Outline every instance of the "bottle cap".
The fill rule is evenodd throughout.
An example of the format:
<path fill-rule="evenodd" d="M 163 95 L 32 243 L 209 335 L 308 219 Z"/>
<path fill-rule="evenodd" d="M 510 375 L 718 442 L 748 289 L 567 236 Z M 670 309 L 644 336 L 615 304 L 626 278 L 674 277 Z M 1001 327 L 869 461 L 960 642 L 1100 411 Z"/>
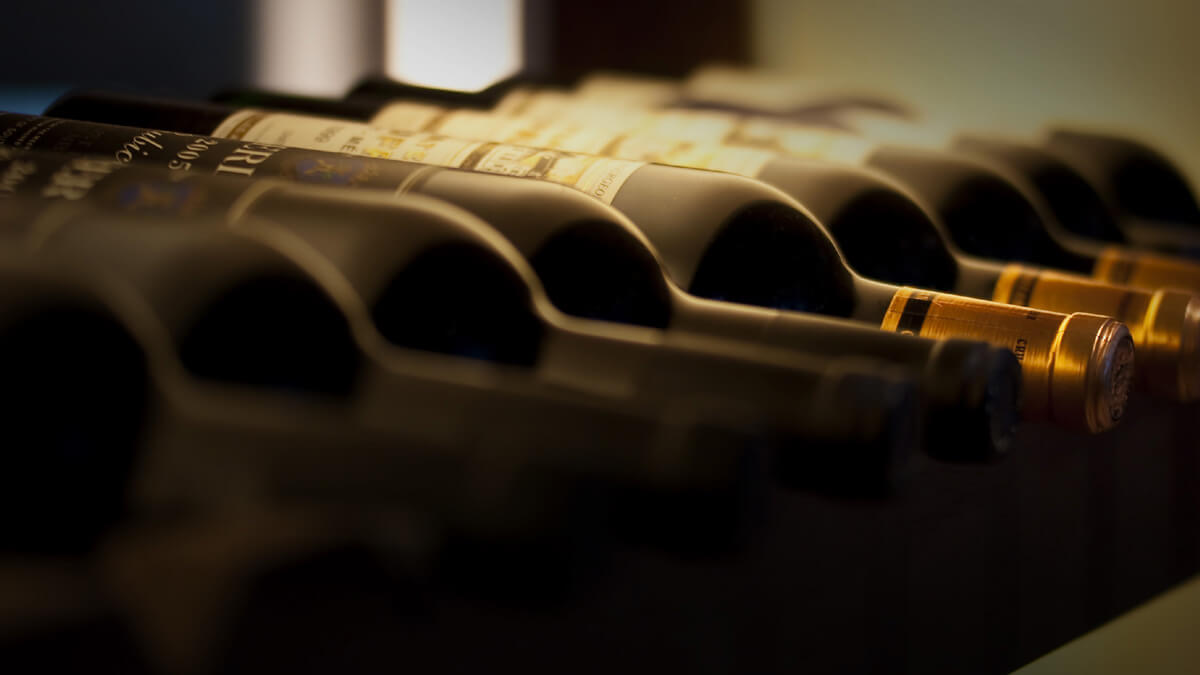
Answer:
<path fill-rule="evenodd" d="M 880 326 L 886 330 L 932 338 L 958 337 L 981 340 L 1010 349 L 1021 364 L 1024 419 L 1048 421 L 1073 429 L 1098 432 L 1115 426 L 1123 413 L 1133 372 L 1134 345 L 1128 328 L 1118 320 L 1096 314 L 1066 314 L 904 287 L 897 290 Z"/>
<path fill-rule="evenodd" d="M 1200 399 L 1200 297 L 1185 292 L 1166 289 L 1160 289 L 1153 294 L 1142 328 L 1144 335 L 1137 345 L 1139 365 L 1139 380 L 1144 381 L 1148 391 L 1153 395 L 1184 401 Z"/>
<path fill-rule="evenodd" d="M 1052 351 L 1049 393 L 1052 419 L 1062 425 L 1092 432 L 1106 431 L 1119 423 L 1125 411 L 1134 375 L 1134 343 L 1127 327 L 1119 321 L 1099 315 L 1077 313 L 1069 316 L 1060 329 Z"/>
<path fill-rule="evenodd" d="M 1142 390 L 1164 399 L 1188 401 L 1200 396 L 1200 372 L 1197 368 L 1200 326 L 1200 298 L 1188 292 L 1166 289 L 1150 291 L 1088 279 L 1080 276 L 1018 265 L 1008 265 L 994 288 L 994 299 L 1001 302 L 1065 313 L 1078 311 L 1108 316 L 1125 323 L 1136 345 L 1138 361 L 1137 383 Z"/>

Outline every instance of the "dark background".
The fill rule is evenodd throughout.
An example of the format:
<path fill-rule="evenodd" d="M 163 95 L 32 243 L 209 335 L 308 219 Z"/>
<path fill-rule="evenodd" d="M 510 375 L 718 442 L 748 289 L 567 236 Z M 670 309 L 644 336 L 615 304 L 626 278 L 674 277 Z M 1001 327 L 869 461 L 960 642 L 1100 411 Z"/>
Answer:
<path fill-rule="evenodd" d="M 128 0 L 120 2 L 97 2 L 85 0 L 52 0 L 48 2 L 7 3 L 0 15 L 0 45 L 8 65 L 0 76 L 0 106 L 22 112 L 41 112 L 28 108 L 47 101 L 71 86 L 105 86 L 136 87 L 168 93 L 198 93 L 220 86 L 247 70 L 251 54 L 251 3 L 234 0 Z"/>
<path fill-rule="evenodd" d="M 255 2 L 232 0 L 130 0 L 114 3 L 87 0 L 53 0 L 46 2 L 23 2 L 5 7 L 0 22 L 0 53 L 10 65 L 0 76 L 0 110 L 37 113 L 56 96 L 73 87 L 112 88 L 170 95 L 205 96 L 220 88 L 238 85 L 272 86 L 255 78 Z M 682 76 L 697 64 L 713 60 L 744 62 L 750 57 L 749 5 L 735 0 L 701 2 L 608 0 L 600 5 L 572 0 L 526 0 L 526 71 L 546 75 L 558 73 L 577 74 L 601 67 Z M 347 11 L 382 13 L 377 0 L 342 2 Z M 312 36 L 297 35 L 296 39 L 321 50 L 322 44 Z M 346 88 L 363 72 L 347 75 Z"/>

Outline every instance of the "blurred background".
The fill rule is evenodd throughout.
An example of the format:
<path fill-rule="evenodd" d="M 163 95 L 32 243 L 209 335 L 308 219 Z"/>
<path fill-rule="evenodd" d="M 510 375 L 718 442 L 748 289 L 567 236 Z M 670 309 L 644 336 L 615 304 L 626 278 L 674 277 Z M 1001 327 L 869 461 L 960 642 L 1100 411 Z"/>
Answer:
<path fill-rule="evenodd" d="M 1193 35 L 1200 22 L 1200 3 L 1183 0 L 1016 0 L 1002 3 L 919 0 L 898 3 L 887 0 L 660 0 L 609 0 L 600 4 L 561 0 L 127 0 L 116 4 L 82 0 L 50 0 L 7 5 L 0 27 L 0 49 L 11 66 L 0 78 L 0 108 L 34 113 L 72 86 L 101 86 L 200 96 L 226 86 L 251 85 L 326 95 L 342 94 L 363 73 L 382 73 L 413 82 L 474 90 L 517 71 L 539 74 L 573 74 L 600 67 L 681 76 L 700 63 L 722 61 L 825 76 L 901 93 L 924 109 L 946 109 L 981 126 L 1024 127 L 1044 115 L 1117 127 L 1168 148 L 1193 176 L 1200 175 L 1200 140 L 1191 124 L 1200 114 L 1196 69 L 1200 64 L 1200 45 Z"/>

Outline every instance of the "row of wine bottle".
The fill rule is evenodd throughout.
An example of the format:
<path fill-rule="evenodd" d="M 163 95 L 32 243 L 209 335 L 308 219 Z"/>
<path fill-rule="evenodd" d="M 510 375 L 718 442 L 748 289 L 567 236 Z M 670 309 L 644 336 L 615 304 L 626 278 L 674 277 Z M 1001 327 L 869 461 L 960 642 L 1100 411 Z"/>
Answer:
<path fill-rule="evenodd" d="M 6 476 L 5 546 L 36 550 L 87 547 L 119 521 L 247 503 L 316 504 L 361 518 L 398 505 L 472 541 L 586 529 L 598 503 L 623 535 L 689 550 L 740 541 L 768 473 L 791 487 L 843 494 L 876 494 L 892 489 L 924 460 L 982 462 L 1006 453 L 1019 418 L 1095 433 L 1119 424 L 1131 393 L 1182 402 L 1200 398 L 1200 264 L 1190 261 L 1186 213 L 1142 209 L 1127 185 L 1156 182 L 1170 164 L 1148 150 L 1125 163 L 1114 147 L 1144 149 L 1130 140 L 1072 132 L 1044 145 L 961 138 L 942 150 L 876 142 L 844 121 L 897 108 L 847 97 L 755 112 L 734 110 L 737 100 L 689 99 L 687 84 L 626 82 L 609 75 L 564 91 L 517 82 L 469 98 L 368 79 L 343 101 L 227 91 L 214 102 L 168 101 L 106 93 L 68 94 L 39 116 L 0 113 L 1 271 L 11 292 L 0 297 L 0 355 L 15 373 L 0 386 L 27 452 Z M 1073 220 L 1056 185 L 1086 186 L 1107 226 Z M 1168 253 L 1131 248 L 1143 226 Z"/>

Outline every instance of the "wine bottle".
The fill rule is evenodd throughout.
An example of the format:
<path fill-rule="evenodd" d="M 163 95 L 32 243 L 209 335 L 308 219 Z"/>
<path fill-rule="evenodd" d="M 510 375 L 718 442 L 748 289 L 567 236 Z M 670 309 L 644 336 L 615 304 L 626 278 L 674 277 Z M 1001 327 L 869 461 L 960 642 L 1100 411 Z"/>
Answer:
<path fill-rule="evenodd" d="M 1071 233 L 1085 238 L 1117 244 L 1129 244 L 1135 241 L 1094 186 L 1072 167 L 1049 152 L 1027 143 L 998 137 L 978 134 L 956 134 L 947 145 L 949 149 L 982 158 L 1001 165 L 1024 178 L 1037 192 L 1058 222 Z"/>
<path fill-rule="evenodd" d="M 117 122 L 125 119 L 175 127 L 183 132 L 216 124 L 215 134 L 249 142 L 279 142 L 319 149 L 332 147 L 353 154 L 418 158 L 425 162 L 493 172 L 513 172 L 575 187 L 624 211 L 662 252 L 669 272 L 696 294 L 712 298 L 849 317 L 920 335 L 956 336 L 983 339 L 1013 349 L 1031 337 L 1024 333 L 1029 316 L 1039 316 L 1044 324 L 1062 325 L 1091 335 L 1089 354 L 1084 359 L 1093 371 L 1118 376 L 1111 358 L 1133 348 L 1123 325 L 1098 323 L 1098 318 L 1070 321 L 1063 315 L 1027 310 L 1014 314 L 1002 305 L 956 299 L 938 305 L 933 319 L 899 327 L 885 317 L 905 312 L 910 292 L 859 277 L 847 268 L 827 234 L 787 196 L 759 182 L 723 173 L 599 158 L 483 142 L 471 142 L 424 135 L 399 135 L 343 121 L 245 110 L 232 113 L 218 106 L 148 101 L 98 95 L 75 95 L 60 100 L 52 109 L 59 114 Z M 1027 415 L 1049 419 L 1050 409 L 1036 407 L 1049 399 L 1048 363 L 1024 359 Z M 1074 420 L 1059 420 L 1077 428 L 1098 429 L 1115 422 L 1113 414 L 1080 413 Z M 1095 410 L 1106 405 L 1116 414 L 1122 406 L 1095 392 L 1087 408 Z M 968 321 L 952 318 L 967 305 L 978 308 Z M 1116 340 L 1097 339 L 1101 334 L 1116 334 Z M 994 317 L 995 324 L 980 323 L 987 316 Z M 1055 341 L 1049 332 L 1039 339 Z"/>
<path fill-rule="evenodd" d="M 1071 164 L 1073 169 L 1083 175 L 1122 219 L 1200 225 L 1200 209 L 1193 188 L 1185 173 L 1159 150 L 1130 136 L 1069 125 L 1053 125 L 1044 129 L 1021 129 L 1039 139 L 1036 144 Z M 671 105 L 728 109 L 755 114 L 773 114 L 809 122 L 823 115 L 836 126 L 847 125 L 846 114 L 855 119 L 861 115 L 915 123 L 917 116 L 895 93 L 863 93 L 843 83 L 833 84 L 811 76 L 784 75 L 724 66 L 708 66 L 696 69 L 683 83 L 674 83 L 677 92 Z M 575 95 L 598 97 L 630 85 L 637 91 L 648 88 L 642 79 L 609 75 L 591 87 L 580 86 Z M 643 97 L 642 105 L 655 105 L 655 101 Z M 1013 131 L 1025 125 L 1008 123 Z M 637 103 L 625 97 L 624 104 Z M 1063 187 L 1070 190 L 1080 194 L 1077 188 Z M 1127 229 L 1137 231 L 1137 223 Z"/>
<path fill-rule="evenodd" d="M 107 228 L 82 226 L 87 214 L 40 221 L 41 206 L 9 199 L 1 216 L 5 246 L 54 259 L 73 259 L 86 266 L 117 269 L 130 285 L 146 288 L 144 301 L 153 305 L 162 319 L 162 335 L 176 351 L 185 371 L 196 377 L 315 396 L 345 396 L 355 388 L 363 357 L 350 324 L 331 296 L 299 267 L 275 252 L 221 232 L 172 228 L 136 228 L 111 217 Z"/>
<path fill-rule="evenodd" d="M 884 116 L 893 120 L 916 120 L 918 114 L 895 92 L 871 91 L 842 82 L 830 82 L 817 76 L 780 73 L 718 65 L 708 65 L 696 69 L 683 81 L 660 80 L 605 72 L 587 78 L 572 91 L 573 97 L 594 100 L 618 100 L 625 106 L 652 107 L 663 106 L 709 108 L 805 120 L 814 120 L 813 111 L 826 115 L 826 122 L 845 123 L 844 115 Z M 1068 161 L 1099 189 L 1104 198 L 1115 206 L 1123 217 L 1195 225 L 1200 224 L 1200 205 L 1185 173 L 1161 151 L 1135 138 L 1123 134 L 1058 123 L 1040 130 L 1027 129 L 1040 139 L 1036 144 Z M 1003 123 L 1012 131 L 1026 125 L 1006 119 Z M 399 96 L 411 97 L 422 92 L 409 89 Z"/>
<path fill-rule="evenodd" d="M 383 521 L 395 509 L 417 509 L 459 536 L 509 538 L 553 529 L 591 527 L 574 515 L 582 500 L 607 499 L 605 493 L 582 489 L 581 481 L 611 480 L 656 491 L 725 489 L 756 477 L 740 467 L 759 441 L 680 400 L 670 415 L 605 399 L 532 387 L 529 378 L 457 359 L 414 358 L 398 351 L 377 362 L 367 385 L 348 400 L 339 401 L 197 378 L 188 373 L 167 337 L 170 318 L 146 298 L 154 288 L 83 270 L 76 259 L 20 261 L 2 257 L 0 275 L 15 292 L 0 297 L 6 346 L 23 347 L 5 385 L 20 388 L 29 372 L 41 383 L 4 396 L 23 417 L 11 419 L 15 451 L 5 478 L 4 548 L 23 552 L 76 550 L 91 545 L 113 527 L 204 513 L 231 513 L 250 504 L 288 505 L 339 520 L 355 514 Z M 52 402 L 38 395 L 47 388 L 46 374 L 55 374 Z M 35 433 L 25 428 L 46 421 Z"/>
<path fill-rule="evenodd" d="M 713 301 L 686 294 L 670 279 L 652 246 L 623 215 L 596 200 L 549 183 L 379 159 L 353 158 L 309 150 L 258 146 L 253 176 L 283 176 L 303 181 L 421 193 L 454 202 L 499 227 L 532 263 L 554 304 L 566 313 L 588 318 L 721 336 L 830 357 L 857 354 L 902 365 L 921 377 L 924 397 L 928 402 L 928 447 L 935 456 L 950 459 L 987 459 L 1006 448 L 1015 422 L 1018 366 L 1008 350 L 960 340 L 922 340 L 819 317 Z M 144 162 L 198 173 L 205 170 L 246 180 L 244 172 L 219 172 L 227 157 L 243 157 L 247 151 L 241 142 L 58 120 L 53 129 L 39 137 L 67 149 L 75 142 L 94 151 L 122 151 L 130 139 L 146 136 L 163 149 L 145 144 Z M 66 175 L 63 197 L 105 194 L 111 203 L 122 204 L 133 190 L 91 188 L 125 180 L 131 164 L 115 175 L 117 163 L 111 160 L 91 173 L 62 166 L 62 160 L 24 158 L 35 166 L 48 161 L 37 178 L 23 180 L 12 188 L 22 194 L 46 194 L 46 176 Z M 156 202 L 186 204 L 181 187 L 156 198 L 138 200 L 145 208 Z M 33 124 L 35 117 L 8 118 L 16 125 Z"/>
<path fill-rule="evenodd" d="M 1166 253 L 1180 263 L 1179 258 L 1184 258 L 1194 261 L 1200 259 L 1200 232 L 1177 223 L 1128 217 L 1124 217 L 1121 221 L 1133 247 L 1148 252 Z"/>
<path fill-rule="evenodd" d="M 331 607 L 351 607 L 356 599 L 387 597 L 376 612 L 354 612 L 352 621 L 380 621 L 390 615 L 398 628 L 425 604 L 417 589 L 428 590 L 433 579 L 443 579 L 444 531 L 421 514 L 398 508 L 352 515 L 306 505 L 247 504 L 213 513 L 178 514 L 168 522 L 129 523 L 107 537 L 101 550 L 83 559 L 35 558 L 21 565 L 9 560 L 0 573 L 0 587 L 6 592 L 5 629 L 0 630 L 0 652 L 13 672 L 79 672 L 99 663 L 123 673 L 204 672 L 244 672 L 250 659 L 297 659 L 297 672 L 305 669 L 293 647 L 301 624 L 328 632 Z M 315 635 L 305 634 L 303 640 L 316 640 L 317 650 L 327 645 Z M 497 562 L 490 559 L 476 561 L 480 567 Z M 359 647 L 350 658 L 362 656 Z"/>
<path fill-rule="evenodd" d="M 1121 210 L 1114 204 L 1109 204 L 1091 182 L 1072 166 L 1049 151 L 1024 142 L 972 134 L 962 134 L 953 141 L 952 149 L 989 159 L 1022 176 L 1037 192 L 1058 222 L 1074 235 L 1137 249 L 1149 249 L 1169 255 L 1193 259 L 1200 258 L 1200 234 L 1182 224 L 1127 215 L 1116 216 Z"/>
<path fill-rule="evenodd" d="M 589 122 L 634 114 L 646 125 L 646 119 L 673 119 L 654 125 L 660 131 L 682 126 L 678 119 L 701 115 L 725 142 L 771 148 L 799 157 L 817 157 L 848 164 L 874 167 L 893 175 L 927 201 L 943 218 L 951 235 L 963 250 L 980 256 L 1032 262 L 1077 272 L 1099 274 L 1108 268 L 1103 260 L 1123 260 L 1137 254 L 1122 247 L 1100 247 L 1063 230 L 1032 194 L 1034 190 L 1014 175 L 973 159 L 911 146 L 912 133 L 902 134 L 906 141 L 895 144 L 896 133 L 881 134 L 890 144 L 859 138 L 848 129 L 862 127 L 864 117 L 875 121 L 868 130 L 869 135 L 880 135 L 880 126 L 899 126 L 911 131 L 912 125 L 896 121 L 893 113 L 880 116 L 878 109 L 844 105 L 860 115 L 851 115 L 837 106 L 815 106 L 809 114 L 783 122 L 750 115 L 713 111 L 689 114 L 684 111 L 653 112 L 590 100 L 581 101 L 562 92 L 538 92 L 519 97 L 502 109 L 540 117 L 569 115 Z M 1137 255 L 1141 267 L 1152 267 L 1157 259 Z M 1176 261 L 1163 260 L 1168 270 L 1177 267 Z"/>
<path fill-rule="evenodd" d="M 1043 135 L 1042 146 L 1061 157 L 1101 189 L 1123 213 L 1139 218 L 1200 226 L 1200 210 L 1194 189 L 1187 177 L 1171 160 L 1154 148 L 1132 138 L 1075 128 L 1052 128 Z"/>
<path fill-rule="evenodd" d="M 857 169 L 822 167 L 805 173 L 797 162 L 788 173 L 773 178 L 771 182 L 801 200 L 819 221 L 829 224 L 829 229 L 852 268 L 878 279 L 910 286 L 922 286 L 1014 305 L 1064 312 L 1081 311 L 1116 317 L 1128 326 L 1138 351 L 1137 379 L 1141 389 L 1166 399 L 1189 401 L 1200 397 L 1200 355 L 1192 345 L 1200 346 L 1200 296 L 1163 287 L 1152 291 L 1091 280 L 1082 276 L 1021 264 L 1002 264 L 965 255 L 945 239 L 939 220 L 887 180 Z M 895 258 L 902 256 L 925 264 L 924 283 L 918 283 L 909 265 L 897 263 Z"/>
<path fill-rule="evenodd" d="M 939 216 L 957 247 L 977 257 L 1038 264 L 1079 273 L 1091 273 L 1097 250 L 1075 241 L 1067 241 L 1052 223 L 1048 224 L 1028 195 L 1004 177 L 979 162 L 919 148 L 875 142 L 846 130 L 716 112 L 692 112 L 676 110 L 656 113 L 634 111 L 642 117 L 666 116 L 653 128 L 661 133 L 681 124 L 671 120 L 696 116 L 710 120 L 724 120 L 725 124 L 711 124 L 714 133 L 708 140 L 731 145 L 754 147 L 796 158 L 813 158 L 844 165 L 874 169 L 903 184 Z M 518 112 L 540 118 L 552 116 L 590 120 L 623 113 L 617 106 L 591 102 L 581 104 L 568 98 L 554 99 L 541 94 Z M 582 112 L 571 109 L 582 104 Z"/>
<path fill-rule="evenodd" d="M 120 518 L 129 469 L 135 461 L 141 433 L 151 413 L 149 366 L 136 336 L 100 302 L 59 279 L 5 275 L 0 297 L 0 357 L 5 375 L 0 391 L 5 429 L 5 469 L 0 475 L 0 551 L 74 553 L 94 545 L 96 534 Z M 12 267 L 11 255 L 0 255 L 1 266 Z"/>
<path fill-rule="evenodd" d="M 237 230 L 258 237 L 281 228 L 268 220 L 285 219 L 287 240 L 278 245 L 319 278 L 326 278 L 327 290 L 360 307 L 385 340 L 404 347 L 485 358 L 527 367 L 541 380 L 653 406 L 684 396 L 717 398 L 725 403 L 720 415 L 736 415 L 739 423 L 755 428 L 764 423 L 781 436 L 781 455 L 803 450 L 810 461 L 793 463 L 808 474 L 788 481 L 833 481 L 883 487 L 906 472 L 906 457 L 916 444 L 912 387 L 907 377 L 845 363 L 826 365 L 792 354 L 753 349 L 739 343 L 566 318 L 551 309 L 523 263 L 496 234 L 455 208 L 412 195 L 400 203 L 385 195 L 361 193 L 349 196 L 333 188 L 256 185 L 232 179 L 228 203 L 241 210 Z M 118 186 L 152 209 L 164 209 L 162 195 L 187 190 L 192 196 L 165 207 L 169 214 L 154 214 L 159 220 L 179 215 L 175 208 L 202 210 L 207 193 L 219 205 L 222 181 L 210 179 L 204 188 L 159 179 Z M 29 231 L 67 219 L 62 210 L 77 210 L 77 199 L 32 219 L 20 219 Z M 346 215 L 348 206 L 360 215 L 330 228 L 330 220 Z M 200 218 L 208 226 L 225 224 L 209 214 Z M 93 208 L 82 211 L 89 224 L 97 217 Z M 259 193 L 246 200 L 244 192 Z"/>
<path fill-rule="evenodd" d="M 964 133 L 955 125 L 944 120 L 924 120 L 919 123 L 871 113 L 842 111 L 834 116 L 856 131 L 878 139 L 969 155 L 1000 168 L 1021 181 L 1042 203 L 1054 220 L 1073 235 L 1114 245 L 1110 251 L 1101 251 L 1100 255 L 1121 255 L 1125 247 L 1157 249 L 1165 254 L 1195 258 L 1197 238 L 1182 225 L 1130 216 L 1113 199 L 1102 194 L 1098 186 L 1068 163 L 1048 150 L 1028 142 L 994 135 Z"/>
<path fill-rule="evenodd" d="M 992 173 L 1001 172 L 1010 182 L 1024 184 L 1026 194 L 1034 195 L 1036 206 L 1046 209 L 1046 220 L 1069 223 L 1070 234 L 1100 240 L 1105 244 L 1074 237 L 1071 249 L 1084 255 L 1083 266 L 1090 266 L 1091 275 L 1100 280 L 1147 289 L 1168 286 L 1200 292 L 1200 265 L 1187 257 L 1180 257 L 1191 249 L 1184 234 L 1165 245 L 1178 255 L 1161 254 L 1140 250 L 1134 246 L 1149 244 L 1159 246 L 1174 239 L 1169 226 L 1125 215 L 1114 199 L 1102 197 L 1094 187 L 1101 183 L 1051 153 L 1032 145 L 969 134 L 960 134 L 947 124 L 929 124 L 919 127 L 869 115 L 851 116 L 857 129 L 879 136 L 906 139 L 910 142 L 931 147 L 947 146 L 957 152 L 972 155 L 978 161 L 989 162 Z"/>
<path fill-rule="evenodd" d="M 1023 188 L 1012 185 L 1017 176 L 998 174 L 980 139 L 963 138 L 950 149 L 975 157 L 956 159 L 941 151 L 919 151 L 915 144 L 938 148 L 944 140 L 919 142 L 910 125 L 876 121 L 867 127 L 873 134 L 908 139 L 914 146 L 876 144 L 852 137 L 849 133 L 720 114 L 630 111 L 609 104 L 583 103 L 559 91 L 528 92 L 506 109 L 522 110 L 530 119 L 448 110 L 437 105 L 371 101 L 342 102 L 248 92 L 225 99 L 232 103 L 263 101 L 276 106 L 369 121 L 374 126 L 435 132 L 451 136 L 514 142 L 576 152 L 728 171 L 754 177 L 779 187 L 807 206 L 802 179 L 794 174 L 815 172 L 801 160 L 813 156 L 852 164 L 879 153 L 880 168 L 894 173 L 936 210 L 945 224 L 945 234 L 965 252 L 984 258 L 1025 261 L 1088 274 L 1113 283 L 1123 283 L 1103 276 L 1113 263 L 1136 259 L 1146 274 L 1131 277 L 1133 284 L 1150 291 L 1167 284 L 1200 291 L 1195 272 L 1173 283 L 1152 285 L 1149 280 L 1162 278 L 1156 264 L 1173 273 L 1183 261 L 1144 255 L 1122 246 L 1101 246 L 1072 235 L 1121 243 L 1127 240 L 1104 206 L 1092 199 L 1086 181 L 1060 161 Z M 746 149 L 703 147 L 718 141 L 732 141 L 781 150 L 787 148 L 797 157 L 786 158 Z M 911 269 L 935 276 L 947 266 L 911 259 Z M 1058 194 L 1044 206 L 1029 193 L 1043 188 Z M 905 283 L 944 290 L 952 290 L 929 280 L 917 278 Z M 1056 216 L 1067 219 L 1071 232 L 1058 232 Z M 875 275 L 870 269 L 854 267 L 866 276 L 896 282 L 894 278 Z M 546 123 L 557 115 L 569 117 L 568 123 Z M 1050 154 L 1026 147 L 1046 160 L 1054 160 Z M 664 142 L 658 135 L 674 137 L 675 143 Z M 1147 236 L 1162 242 L 1162 231 Z M 861 127 L 867 117 L 859 116 L 855 125 Z M 856 213 L 851 207 L 835 213 Z M 826 221 L 832 231 L 837 223 Z M 1074 309 L 1089 312 L 1086 305 Z"/>
<path fill-rule="evenodd" d="M 624 159 L 638 159 L 699 168 L 720 168 L 750 175 L 781 189 L 801 203 L 827 228 L 853 270 L 872 279 L 1060 312 L 1083 311 L 1114 316 L 1129 326 L 1143 359 L 1138 378 L 1146 390 L 1168 398 L 1188 400 L 1200 394 L 1200 374 L 1193 366 L 1197 356 L 1180 352 L 1199 341 L 1190 336 L 1200 332 L 1200 300 L 1176 291 L 1160 289 L 1147 292 L 1107 285 L 1021 265 L 1004 266 L 968 258 L 946 241 L 939 221 L 906 195 L 902 187 L 869 170 L 776 156 L 763 152 L 745 152 L 690 142 L 673 143 L 627 135 L 620 129 L 608 132 L 574 124 L 540 124 L 533 119 L 468 111 L 455 111 L 428 104 L 390 103 L 375 110 L 370 122 L 378 127 L 409 128 L 473 140 L 511 142 L 525 140 L 557 150 L 604 153 Z M 1013 294 L 1015 278 L 1055 285 L 1055 292 Z M 345 108 L 349 116 L 363 113 L 356 104 Z M 337 102 L 324 101 L 322 110 L 336 110 Z M 498 228 L 513 240 L 515 234 L 501 223 Z M 298 99 L 295 104 L 303 108 L 313 99 Z M 275 103 L 287 103 L 281 95 L 274 96 Z"/>
<path fill-rule="evenodd" d="M 467 92 L 409 84 L 379 76 L 368 76 L 358 81 L 347 93 L 346 100 L 360 100 L 367 106 L 382 100 L 398 98 L 416 98 L 440 105 L 487 108 L 494 106 L 514 89 L 527 85 L 553 84 L 558 81 L 568 81 L 572 78 L 533 78 L 526 76 L 515 76 L 504 79 L 479 91 Z M 231 89 L 219 94 L 217 98 L 241 97 L 245 90 Z M 259 105 L 273 107 L 265 98 Z"/>

